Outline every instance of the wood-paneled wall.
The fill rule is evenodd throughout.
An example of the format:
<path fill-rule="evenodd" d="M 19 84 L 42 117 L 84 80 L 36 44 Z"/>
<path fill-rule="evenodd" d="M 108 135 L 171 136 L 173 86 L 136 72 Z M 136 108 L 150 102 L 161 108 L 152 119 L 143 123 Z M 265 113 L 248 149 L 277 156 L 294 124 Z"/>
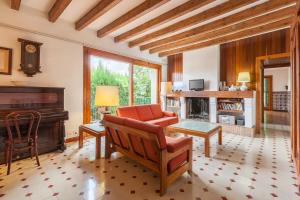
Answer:
<path fill-rule="evenodd" d="M 290 51 L 290 28 L 281 30 L 265 34 L 228 43 L 220 45 L 220 81 L 226 81 L 228 85 L 234 84 L 235 86 L 239 72 L 250 72 L 251 76 L 251 83 L 248 85 L 253 89 L 254 89 L 256 81 L 255 75 L 256 73 L 255 65 L 256 57 L 263 56 L 271 55 L 272 54 L 285 53 Z"/>
<path fill-rule="evenodd" d="M 173 56 L 168 56 L 168 67 L 167 72 L 168 76 L 167 77 L 167 81 L 173 82 L 176 81 L 182 81 L 183 79 L 182 72 L 183 74 L 183 54 L 181 53 L 182 54 L 171 55 Z"/>
<path fill-rule="evenodd" d="M 291 72 L 292 78 L 292 100 L 291 117 L 292 121 L 291 126 L 291 152 L 293 161 L 295 165 L 296 173 L 298 184 L 298 188 L 300 191 L 300 121 L 300 108 L 299 104 L 300 98 L 300 1 L 298 1 L 297 6 L 296 15 L 295 15 L 291 29 L 291 62 L 292 74 Z"/>

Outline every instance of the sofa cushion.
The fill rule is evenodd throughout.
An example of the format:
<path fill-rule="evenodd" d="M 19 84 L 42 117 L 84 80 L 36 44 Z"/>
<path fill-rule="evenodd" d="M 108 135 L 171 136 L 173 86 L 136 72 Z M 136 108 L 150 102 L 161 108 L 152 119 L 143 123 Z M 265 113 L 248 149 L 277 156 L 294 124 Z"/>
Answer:
<path fill-rule="evenodd" d="M 154 124 L 159 126 L 164 127 L 168 126 L 172 124 L 178 123 L 178 118 L 176 117 L 162 117 L 164 118 L 160 118 L 152 120 L 146 121 L 148 123 Z"/>
<path fill-rule="evenodd" d="M 174 112 L 167 111 L 163 111 L 163 115 L 167 117 L 176 117 L 176 113 Z"/>
<path fill-rule="evenodd" d="M 190 137 L 182 137 L 174 138 L 166 136 L 167 147 L 167 151 L 171 153 L 173 153 L 183 147 L 187 145 L 192 143 L 192 138 Z"/>
<path fill-rule="evenodd" d="M 166 147 L 166 139 L 163 130 L 163 128 L 157 125 L 152 124 L 144 122 L 137 120 L 126 118 L 124 122 L 124 125 L 129 127 L 137 129 L 151 133 L 156 135 L 160 146 L 158 147 L 161 149 L 165 149 Z"/>
<path fill-rule="evenodd" d="M 154 119 L 153 114 L 152 116 L 152 112 L 149 105 L 142 105 L 140 106 L 135 106 L 136 109 L 140 120 L 142 121 L 146 121 Z"/>
<path fill-rule="evenodd" d="M 170 161 L 169 162 L 167 166 L 168 169 L 168 173 L 172 173 L 173 172 L 181 166 L 187 161 L 188 157 L 188 152 L 183 152 L 183 153 L 179 155 Z"/>
<path fill-rule="evenodd" d="M 151 112 L 152 110 L 153 119 L 162 118 L 164 116 L 162 110 L 161 111 L 161 106 L 158 104 L 151 104 L 150 106 Z"/>
<path fill-rule="evenodd" d="M 167 147 L 167 151 L 170 153 L 174 153 L 175 152 L 181 148 L 187 145 L 192 143 L 192 138 L 190 137 L 182 137 L 174 138 L 166 136 Z M 168 172 L 171 173 L 174 171 L 187 161 L 188 157 L 188 152 L 183 152 L 183 153 L 171 160 L 168 164 Z"/>
<path fill-rule="evenodd" d="M 121 117 L 132 118 L 130 119 L 140 120 L 140 119 L 135 106 L 128 106 L 124 107 L 119 107 L 117 110 L 117 115 Z"/>

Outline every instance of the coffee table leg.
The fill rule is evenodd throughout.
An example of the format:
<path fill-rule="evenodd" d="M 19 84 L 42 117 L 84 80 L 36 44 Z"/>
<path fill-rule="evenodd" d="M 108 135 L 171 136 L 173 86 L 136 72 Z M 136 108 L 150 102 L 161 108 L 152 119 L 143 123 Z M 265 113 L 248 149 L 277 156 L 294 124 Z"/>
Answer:
<path fill-rule="evenodd" d="M 219 128 L 218 133 L 218 144 L 221 145 L 222 145 L 222 128 Z"/>
<path fill-rule="evenodd" d="M 206 139 L 205 137 L 205 156 L 208 157 L 210 156 L 210 141 L 208 136 Z"/>
<path fill-rule="evenodd" d="M 82 148 L 83 146 L 83 132 L 79 127 L 79 148 Z"/>
<path fill-rule="evenodd" d="M 96 139 L 96 145 L 95 143 L 96 147 L 95 149 L 96 153 L 95 151 L 96 157 L 96 159 L 99 159 L 101 156 L 101 137 L 97 136 Z"/>

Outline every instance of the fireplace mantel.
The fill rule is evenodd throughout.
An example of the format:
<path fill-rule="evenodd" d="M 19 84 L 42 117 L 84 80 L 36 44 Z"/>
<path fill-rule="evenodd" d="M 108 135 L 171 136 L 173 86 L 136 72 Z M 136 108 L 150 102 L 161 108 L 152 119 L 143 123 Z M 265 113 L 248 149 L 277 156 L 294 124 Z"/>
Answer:
<path fill-rule="evenodd" d="M 212 123 L 218 123 L 218 115 L 231 115 L 233 116 L 238 115 L 242 115 L 244 118 L 244 125 L 226 125 L 222 124 L 223 129 L 229 132 L 235 133 L 243 135 L 253 136 L 255 132 L 256 106 L 256 91 L 183 91 L 171 93 L 166 96 L 162 97 L 162 101 L 163 109 L 166 110 L 170 109 L 178 113 L 180 119 L 187 119 L 187 100 L 190 98 L 204 98 L 208 99 L 209 107 L 209 121 Z M 219 109 L 219 101 L 231 101 L 239 101 L 243 102 L 243 110 L 232 110 L 234 111 L 229 110 Z M 173 105 L 167 105 L 168 100 L 178 102 Z"/>
<path fill-rule="evenodd" d="M 168 94 L 167 97 L 207 97 L 224 98 L 253 98 L 254 96 L 254 92 L 256 91 L 183 91 L 179 92 L 176 92 Z"/>

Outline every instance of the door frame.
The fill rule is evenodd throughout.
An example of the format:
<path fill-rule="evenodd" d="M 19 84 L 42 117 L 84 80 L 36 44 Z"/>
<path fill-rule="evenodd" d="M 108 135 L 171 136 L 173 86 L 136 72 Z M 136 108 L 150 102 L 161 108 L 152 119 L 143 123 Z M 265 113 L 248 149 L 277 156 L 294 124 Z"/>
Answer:
<path fill-rule="evenodd" d="M 256 76 L 255 74 L 256 80 L 256 87 L 255 85 L 256 91 L 256 133 L 259 133 L 261 128 L 261 124 L 264 118 L 262 109 L 263 105 L 263 100 L 262 89 L 263 83 L 262 79 L 264 76 L 264 71 L 263 62 L 266 60 L 280 58 L 290 58 L 290 54 L 288 51 L 287 53 L 273 54 L 272 55 L 262 56 L 256 57 L 255 67 L 256 71 L 255 70 Z"/>
<path fill-rule="evenodd" d="M 299 138 L 300 132 L 300 109 L 299 105 L 300 95 L 300 1 L 297 1 L 295 16 L 292 22 L 291 29 L 291 43 L 290 47 L 291 57 L 291 75 L 292 79 L 291 92 L 292 96 L 291 97 L 292 104 L 291 111 L 291 157 L 294 163 L 297 178 L 298 186 L 299 191 L 300 189 L 300 136 Z"/>
<path fill-rule="evenodd" d="M 273 108 L 273 96 L 272 98 L 273 92 L 273 76 L 271 75 L 264 75 L 264 79 L 266 78 L 270 80 L 269 86 L 270 85 L 269 91 L 268 94 L 269 92 L 268 100 L 269 98 L 269 103 L 268 107 L 264 107 L 264 110 L 271 111 Z M 265 90 L 264 92 L 264 87 L 262 92 L 264 95 Z"/>

